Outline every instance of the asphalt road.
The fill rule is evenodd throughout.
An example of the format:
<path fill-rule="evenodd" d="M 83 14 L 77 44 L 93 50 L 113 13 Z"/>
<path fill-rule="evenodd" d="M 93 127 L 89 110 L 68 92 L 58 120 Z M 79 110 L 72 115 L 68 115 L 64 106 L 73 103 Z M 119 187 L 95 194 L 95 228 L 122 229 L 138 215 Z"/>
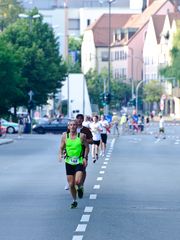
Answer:
<path fill-rule="evenodd" d="M 84 198 L 80 201 L 77 209 L 70 209 L 71 198 L 69 192 L 63 189 L 66 183 L 64 164 L 59 162 L 57 157 L 60 135 L 27 135 L 22 139 L 18 139 L 13 135 L 14 142 L 9 145 L 0 145 L 0 240 L 7 240 L 96 240 L 175 240 L 179 240 L 180 232 L 179 224 L 180 220 L 180 162 L 179 158 L 180 130 L 178 125 L 166 125 L 167 139 L 155 139 L 154 134 L 157 130 L 157 123 L 148 129 L 145 134 L 114 136 L 109 137 L 106 157 L 100 159 L 94 165 L 89 158 L 88 174 Z"/>

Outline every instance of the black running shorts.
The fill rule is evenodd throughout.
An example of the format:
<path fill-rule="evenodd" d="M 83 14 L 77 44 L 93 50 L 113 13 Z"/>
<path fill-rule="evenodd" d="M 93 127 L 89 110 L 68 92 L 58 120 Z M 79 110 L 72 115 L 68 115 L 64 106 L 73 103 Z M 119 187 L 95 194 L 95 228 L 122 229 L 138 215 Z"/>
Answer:
<path fill-rule="evenodd" d="M 73 165 L 66 163 L 65 162 L 66 170 L 66 175 L 75 175 L 76 173 L 76 172 L 80 171 L 84 172 L 84 166 L 81 164 Z"/>
<path fill-rule="evenodd" d="M 93 140 L 93 144 L 99 146 L 100 144 L 100 140 L 98 141 Z"/>
<path fill-rule="evenodd" d="M 106 134 L 102 133 L 101 135 L 101 139 L 104 144 L 108 143 L 107 142 L 107 134 L 105 133 Z"/>

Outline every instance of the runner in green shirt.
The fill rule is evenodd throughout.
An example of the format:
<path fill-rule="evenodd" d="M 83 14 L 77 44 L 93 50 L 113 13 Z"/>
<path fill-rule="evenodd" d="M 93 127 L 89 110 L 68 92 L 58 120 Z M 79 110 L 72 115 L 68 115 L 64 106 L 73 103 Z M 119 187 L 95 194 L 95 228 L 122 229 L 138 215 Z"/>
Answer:
<path fill-rule="evenodd" d="M 77 124 L 76 120 L 71 120 L 69 123 L 69 133 L 64 133 L 61 140 L 59 156 L 59 159 L 61 162 L 64 157 L 64 149 L 66 153 L 65 160 L 65 161 L 67 180 L 69 185 L 71 194 L 73 198 L 73 203 L 71 204 L 71 208 L 76 208 L 77 206 L 77 202 L 76 198 L 77 192 L 80 188 L 83 174 L 84 167 L 88 166 L 87 165 L 87 157 L 89 150 L 89 146 L 86 140 L 86 135 L 82 133 L 77 133 Z M 83 153 L 83 147 L 81 146 L 85 146 L 84 155 L 82 155 Z M 77 185 L 77 189 L 76 191 L 76 187 Z"/>

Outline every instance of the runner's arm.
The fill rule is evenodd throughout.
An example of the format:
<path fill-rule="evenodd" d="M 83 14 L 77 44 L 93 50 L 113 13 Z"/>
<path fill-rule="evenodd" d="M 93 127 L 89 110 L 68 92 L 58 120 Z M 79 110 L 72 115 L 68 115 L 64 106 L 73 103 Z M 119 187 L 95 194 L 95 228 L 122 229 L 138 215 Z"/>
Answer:
<path fill-rule="evenodd" d="M 86 136 L 85 134 L 81 134 L 81 139 L 83 146 L 84 144 L 85 149 L 84 154 L 83 165 L 86 166 L 87 166 L 88 155 L 89 151 L 89 145 L 87 141 Z"/>
<path fill-rule="evenodd" d="M 63 161 L 62 160 L 64 156 L 64 154 L 65 144 L 66 146 L 65 141 L 66 137 L 66 133 L 65 132 L 62 136 L 60 145 L 59 154 L 59 161 Z"/>

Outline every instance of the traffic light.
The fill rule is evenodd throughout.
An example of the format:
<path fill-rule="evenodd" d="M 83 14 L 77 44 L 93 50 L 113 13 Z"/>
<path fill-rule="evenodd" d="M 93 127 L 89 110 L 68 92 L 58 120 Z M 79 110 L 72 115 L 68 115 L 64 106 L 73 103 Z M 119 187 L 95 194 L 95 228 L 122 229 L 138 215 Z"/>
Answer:
<path fill-rule="evenodd" d="M 110 104 L 111 98 L 111 94 L 108 92 L 107 91 L 104 95 L 104 101 L 108 106 Z"/>
<path fill-rule="evenodd" d="M 28 107 L 30 110 L 35 108 L 35 101 L 34 100 L 30 100 L 28 103 Z"/>
<path fill-rule="evenodd" d="M 103 93 L 100 94 L 100 99 L 103 105 L 106 106 L 104 105 L 109 105 L 109 104 L 111 100 L 111 94 L 107 92 Z"/>

